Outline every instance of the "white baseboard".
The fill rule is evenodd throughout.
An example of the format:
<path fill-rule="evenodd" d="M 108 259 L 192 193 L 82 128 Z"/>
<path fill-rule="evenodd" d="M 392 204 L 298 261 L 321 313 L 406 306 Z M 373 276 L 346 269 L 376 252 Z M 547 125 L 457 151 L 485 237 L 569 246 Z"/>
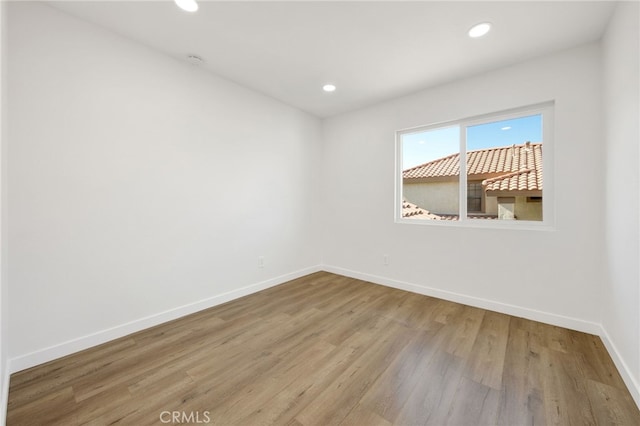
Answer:
<path fill-rule="evenodd" d="M 620 354 L 616 346 L 613 342 L 605 328 L 602 326 L 599 334 L 604 344 L 620 374 L 635 402 L 640 410 L 640 384 L 633 376 L 628 366 Z"/>
<path fill-rule="evenodd" d="M 602 327 L 597 323 L 537 310 L 490 300 L 448 291 L 387 278 L 328 265 L 322 265 L 322 270 L 386 286 L 442 299 L 480 308 L 541 322 L 566 328 L 591 334 L 599 335 Z"/>
<path fill-rule="evenodd" d="M 8 405 L 8 400 L 10 380 L 9 364 L 8 362 L 2 367 L 2 372 L 0 376 L 1 386 L 2 386 L 0 394 L 0 425 L 5 425 Z"/>
<path fill-rule="evenodd" d="M 529 319 L 588 333 L 600 336 L 637 405 L 640 407 L 640 385 L 630 371 L 607 332 L 600 324 L 555 314 L 429 287 L 327 265 L 311 267 L 280 276 L 235 290 L 172 309 L 43 349 L 9 360 L 0 377 L 2 388 L 0 406 L 4 408 L 0 413 L 0 425 L 3 425 L 5 421 L 10 375 L 15 372 L 41 364 L 165 322 L 185 316 L 292 280 L 321 270 L 386 286 L 468 305 Z"/>
<path fill-rule="evenodd" d="M 65 356 L 154 326 L 242 297 L 286 282 L 321 270 L 320 266 L 313 266 L 238 289 L 175 308 L 107 329 L 32 352 L 9 360 L 8 372 L 4 372 L 8 376 L 13 373 Z"/>
<path fill-rule="evenodd" d="M 322 270 L 374 283 L 412 292 L 468 305 L 537 321 L 600 336 L 606 348 L 636 404 L 640 409 L 640 384 L 634 376 L 604 327 L 600 324 L 583 320 L 489 300 L 405 282 L 328 265 L 323 265 Z"/>

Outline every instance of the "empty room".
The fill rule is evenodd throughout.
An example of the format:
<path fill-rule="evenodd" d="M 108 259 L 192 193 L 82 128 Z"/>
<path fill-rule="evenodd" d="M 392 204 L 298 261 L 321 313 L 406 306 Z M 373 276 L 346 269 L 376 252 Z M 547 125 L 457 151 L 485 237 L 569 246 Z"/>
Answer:
<path fill-rule="evenodd" d="M 636 1 L 32 1 L 0 1 L 0 48 L 0 425 L 160 425 L 165 424 L 258 425 L 639 425 L 640 416 L 640 2 Z"/>

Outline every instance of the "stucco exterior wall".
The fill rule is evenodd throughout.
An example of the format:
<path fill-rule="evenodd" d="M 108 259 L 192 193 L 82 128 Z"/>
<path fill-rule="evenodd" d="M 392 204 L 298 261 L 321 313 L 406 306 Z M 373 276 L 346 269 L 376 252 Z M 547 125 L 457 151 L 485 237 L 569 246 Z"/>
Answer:
<path fill-rule="evenodd" d="M 403 185 L 403 198 L 412 203 L 435 214 L 451 214 L 456 215 L 459 211 L 458 182 L 432 182 L 430 183 L 415 183 Z M 515 201 L 514 212 L 517 220 L 521 220 L 538 221 L 542 220 L 542 202 L 527 202 L 527 196 L 516 196 Z M 484 196 L 483 203 L 485 214 L 498 215 L 498 197 L 492 196 Z"/>
<path fill-rule="evenodd" d="M 490 197 L 484 196 L 484 213 L 493 215 L 497 215 L 498 213 L 498 206 L 497 197 Z"/>
<path fill-rule="evenodd" d="M 542 210 L 543 202 L 527 202 L 527 197 L 523 196 L 516 197 L 515 209 L 515 213 L 517 220 L 541 221 L 543 217 Z"/>
<path fill-rule="evenodd" d="M 458 214 L 459 211 L 458 182 L 436 182 L 432 183 L 403 184 L 403 198 L 412 203 L 435 214 Z"/>

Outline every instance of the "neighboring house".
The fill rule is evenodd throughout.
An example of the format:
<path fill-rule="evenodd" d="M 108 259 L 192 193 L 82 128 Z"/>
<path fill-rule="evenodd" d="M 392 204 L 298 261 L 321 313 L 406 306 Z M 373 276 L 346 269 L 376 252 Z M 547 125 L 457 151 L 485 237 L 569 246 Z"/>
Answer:
<path fill-rule="evenodd" d="M 542 144 L 526 142 L 526 144 L 492 148 L 467 152 L 467 211 L 469 217 L 527 220 L 538 221 L 542 220 Z M 427 211 L 429 215 L 447 219 L 458 215 L 458 187 L 460 154 L 454 154 L 403 171 L 403 200 Z M 405 210 L 403 205 L 403 217 L 411 217 L 404 214 Z"/>

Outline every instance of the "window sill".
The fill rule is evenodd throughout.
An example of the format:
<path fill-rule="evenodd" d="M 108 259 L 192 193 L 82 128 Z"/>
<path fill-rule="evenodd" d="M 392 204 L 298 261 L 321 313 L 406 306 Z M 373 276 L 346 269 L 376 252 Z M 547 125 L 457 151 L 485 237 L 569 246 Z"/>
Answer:
<path fill-rule="evenodd" d="M 538 231 L 556 231 L 555 226 L 547 222 L 522 221 L 512 220 L 514 221 L 496 220 L 470 219 L 462 220 L 437 220 L 409 219 L 401 218 L 394 221 L 398 224 L 408 225 L 463 228 L 490 229 Z"/>

